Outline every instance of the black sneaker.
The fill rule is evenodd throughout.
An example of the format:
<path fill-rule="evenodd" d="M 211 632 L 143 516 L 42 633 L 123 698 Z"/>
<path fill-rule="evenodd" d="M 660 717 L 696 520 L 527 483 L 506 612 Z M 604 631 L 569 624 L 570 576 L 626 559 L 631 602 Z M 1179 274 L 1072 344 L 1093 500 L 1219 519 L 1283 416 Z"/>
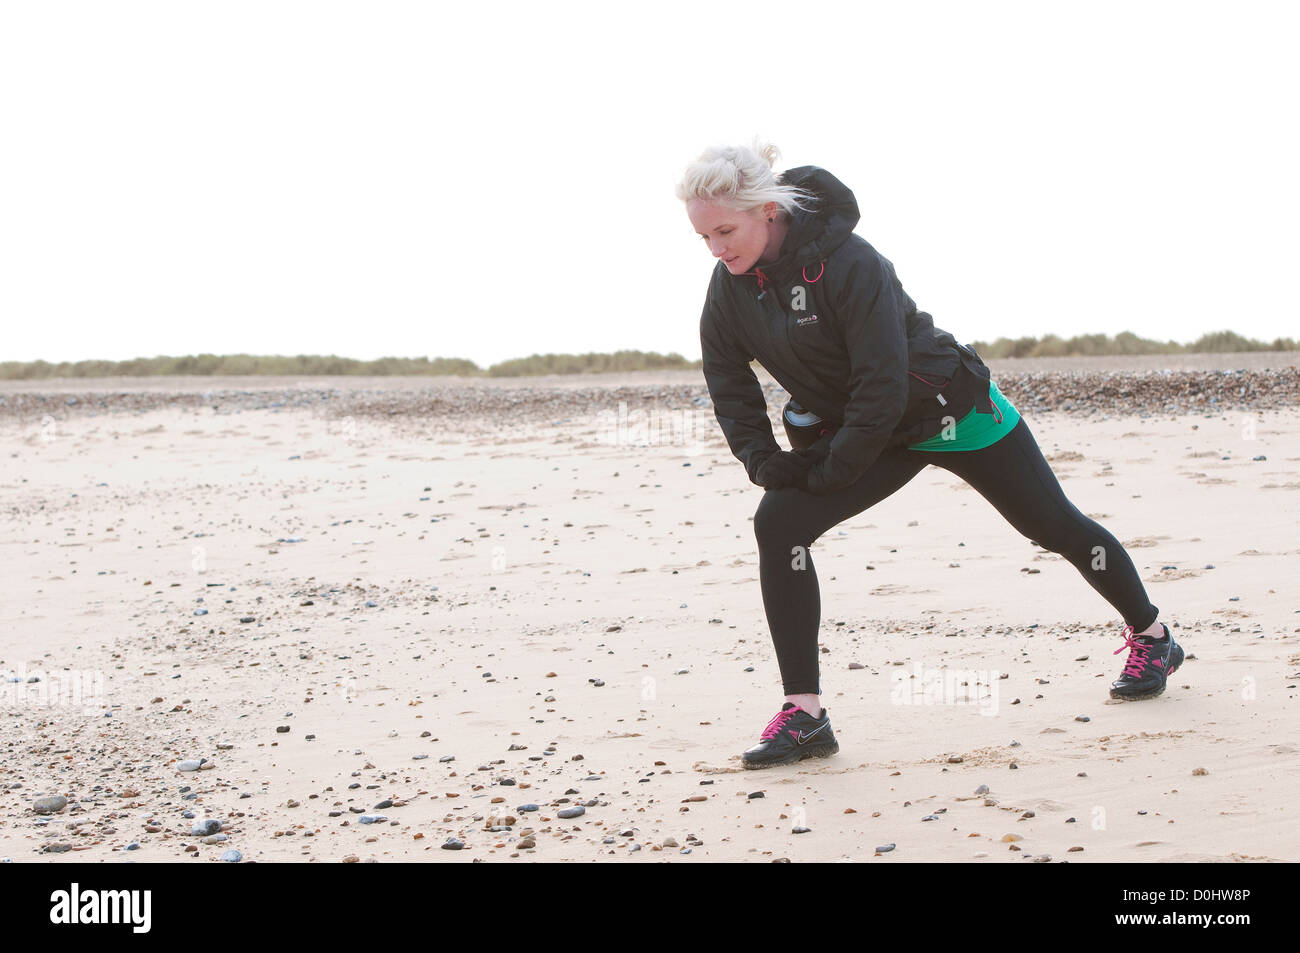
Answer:
<path fill-rule="evenodd" d="M 787 701 L 763 731 L 760 743 L 744 752 L 742 756 L 744 768 L 750 769 L 795 763 L 805 758 L 826 757 L 836 754 L 840 749 L 830 726 L 828 712 L 824 708 L 820 718 L 814 718 L 805 710 Z"/>
<path fill-rule="evenodd" d="M 1124 630 L 1125 644 L 1113 654 L 1117 654 L 1127 648 L 1130 653 L 1122 675 L 1110 687 L 1110 697 L 1126 700 L 1142 699 L 1158 696 L 1165 690 L 1167 679 L 1184 661 L 1184 651 L 1173 639 L 1168 626 L 1161 622 L 1166 638 L 1158 641 L 1148 636 L 1133 636 L 1131 625 Z"/>

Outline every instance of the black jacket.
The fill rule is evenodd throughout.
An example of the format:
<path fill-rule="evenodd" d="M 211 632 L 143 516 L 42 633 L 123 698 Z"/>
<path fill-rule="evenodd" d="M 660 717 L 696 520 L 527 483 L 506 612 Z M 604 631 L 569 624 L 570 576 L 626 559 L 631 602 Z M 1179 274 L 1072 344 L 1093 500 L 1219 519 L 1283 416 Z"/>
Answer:
<path fill-rule="evenodd" d="M 809 472 L 808 490 L 815 494 L 827 493 L 856 482 L 886 447 L 907 445 L 938 434 L 947 418 L 959 419 L 972 408 L 991 414 L 988 369 L 973 350 L 957 343 L 951 334 L 935 327 L 930 314 L 920 311 L 903 289 L 891 263 L 853 231 L 860 217 L 854 194 L 829 172 L 812 165 L 787 170 L 779 180 L 812 191 L 817 197 L 812 209 L 795 211 L 777 261 L 734 277 L 719 260 L 712 276 L 700 322 L 703 371 L 718 421 L 733 454 L 744 464 L 753 483 L 760 463 L 782 448 L 776 442 L 762 389 L 748 363 L 755 358 L 800 405 L 837 427 L 828 455 Z"/>

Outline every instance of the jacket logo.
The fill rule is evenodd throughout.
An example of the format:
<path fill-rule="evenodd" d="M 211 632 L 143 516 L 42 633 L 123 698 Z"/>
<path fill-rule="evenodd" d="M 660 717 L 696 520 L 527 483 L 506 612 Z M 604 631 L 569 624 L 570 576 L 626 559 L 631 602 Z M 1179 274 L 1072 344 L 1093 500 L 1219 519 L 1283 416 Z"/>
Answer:
<path fill-rule="evenodd" d="M 803 326 L 817 322 L 818 318 L 819 317 L 815 314 L 810 315 L 797 318 L 796 322 L 796 326 Z"/>

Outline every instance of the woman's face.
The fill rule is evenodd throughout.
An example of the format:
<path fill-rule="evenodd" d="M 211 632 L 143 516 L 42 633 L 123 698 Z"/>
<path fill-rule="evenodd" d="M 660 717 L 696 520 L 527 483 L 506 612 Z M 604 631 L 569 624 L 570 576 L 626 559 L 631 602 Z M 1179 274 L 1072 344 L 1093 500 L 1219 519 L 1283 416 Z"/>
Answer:
<path fill-rule="evenodd" d="M 716 202 L 694 199 L 686 205 L 688 217 L 713 256 L 722 260 L 732 275 L 748 272 L 759 260 L 768 245 L 770 235 L 767 218 L 774 213 L 775 203 L 768 203 L 771 208 L 765 213 L 763 206 L 745 212 L 734 210 Z"/>

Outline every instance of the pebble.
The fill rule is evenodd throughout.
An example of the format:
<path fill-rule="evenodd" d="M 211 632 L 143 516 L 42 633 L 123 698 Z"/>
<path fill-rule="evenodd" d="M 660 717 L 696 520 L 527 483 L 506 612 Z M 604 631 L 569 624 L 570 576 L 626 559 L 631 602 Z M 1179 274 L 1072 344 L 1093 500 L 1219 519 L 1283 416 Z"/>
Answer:
<path fill-rule="evenodd" d="M 191 759 L 179 762 L 176 766 L 176 770 L 186 772 L 199 770 L 206 761 L 206 759 L 195 760 Z"/>
<path fill-rule="evenodd" d="M 460 850 L 465 846 L 463 841 L 454 837 L 450 837 L 441 845 L 441 849 L 450 850 Z"/>
<path fill-rule="evenodd" d="M 806 827 L 801 826 L 797 826 L 792 828 L 792 834 L 799 834 L 811 832 L 811 829 Z"/>
<path fill-rule="evenodd" d="M 580 805 L 574 807 L 563 809 L 557 813 L 557 818 L 566 819 L 582 816 L 585 812 L 585 808 Z"/>
<path fill-rule="evenodd" d="M 191 832 L 192 836 L 204 836 L 216 834 L 220 831 L 223 825 L 221 820 L 212 818 L 208 818 L 199 821 L 193 825 Z"/>
<path fill-rule="evenodd" d="M 974 795 L 984 795 L 989 793 L 989 789 L 986 784 L 982 784 L 974 790 Z"/>
<path fill-rule="evenodd" d="M 207 845 L 211 845 L 224 842 L 229 839 L 229 835 L 223 833 L 219 833 L 203 837 L 201 843 Z"/>
<path fill-rule="evenodd" d="M 38 798 L 34 801 L 33 810 L 38 814 L 51 814 L 60 812 L 68 805 L 68 799 L 62 795 L 55 795 Z"/>
<path fill-rule="evenodd" d="M 896 846 L 895 842 L 878 846 L 874 849 L 878 853 L 886 853 L 894 850 Z"/>
<path fill-rule="evenodd" d="M 233 863 L 239 863 L 242 859 L 242 853 L 236 849 L 232 849 L 224 852 L 221 856 L 220 860 L 224 862 Z"/>
<path fill-rule="evenodd" d="M 358 818 L 358 822 L 362 824 L 369 824 L 387 821 L 387 817 L 381 814 L 363 814 Z"/>
<path fill-rule="evenodd" d="M 534 812 L 539 810 L 539 806 L 534 803 L 528 803 L 518 806 L 517 810 L 521 812 Z"/>

